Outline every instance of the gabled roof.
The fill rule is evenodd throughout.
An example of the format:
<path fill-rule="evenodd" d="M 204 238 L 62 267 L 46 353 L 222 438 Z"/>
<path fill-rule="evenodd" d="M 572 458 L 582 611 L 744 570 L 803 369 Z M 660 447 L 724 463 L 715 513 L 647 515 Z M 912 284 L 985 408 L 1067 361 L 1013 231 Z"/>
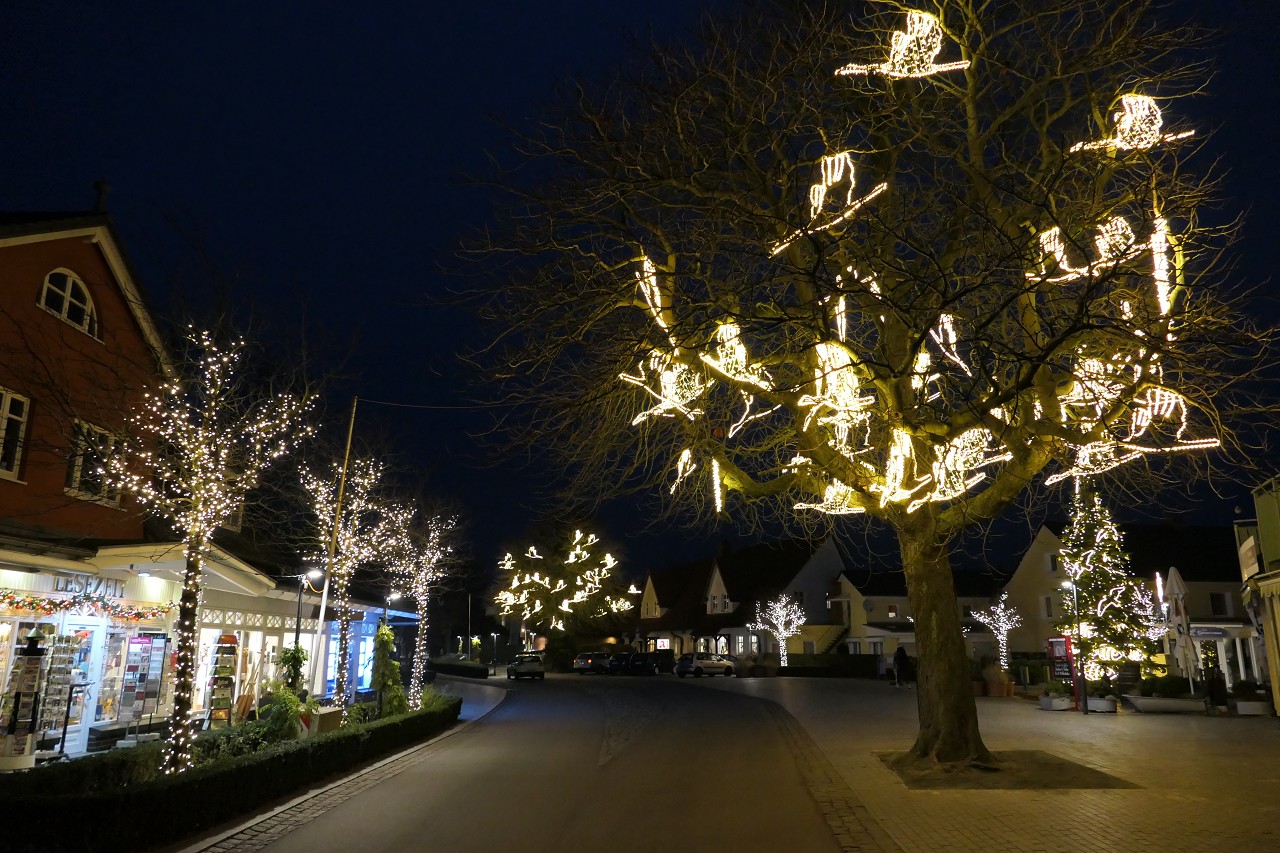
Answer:
<path fill-rule="evenodd" d="M 99 211 L 72 211 L 68 212 L 0 212 L 0 247 L 80 237 L 89 240 L 98 246 L 120 287 L 126 302 L 143 338 L 154 353 L 165 373 L 173 373 L 171 359 L 141 295 L 132 266 L 125 256 L 121 242 L 109 214 Z"/>

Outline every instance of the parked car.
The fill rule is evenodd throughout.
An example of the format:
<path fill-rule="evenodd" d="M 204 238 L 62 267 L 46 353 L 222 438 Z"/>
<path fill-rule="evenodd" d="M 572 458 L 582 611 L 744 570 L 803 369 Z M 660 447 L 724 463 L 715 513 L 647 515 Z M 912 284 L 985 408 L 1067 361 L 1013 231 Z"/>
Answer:
<path fill-rule="evenodd" d="M 545 669 L 542 659 L 539 655 L 531 653 L 522 653 L 516 655 L 507 666 L 507 678 L 519 680 L 524 677 L 545 679 Z"/>
<path fill-rule="evenodd" d="M 642 652 L 638 652 L 631 655 L 627 665 L 627 674 L 638 675 L 658 675 L 658 664 L 655 658 L 648 653 Z"/>
<path fill-rule="evenodd" d="M 611 675 L 624 674 L 628 673 L 628 667 L 632 653 L 626 651 L 621 653 L 616 653 L 610 656 L 606 666 L 606 672 Z"/>
<path fill-rule="evenodd" d="M 588 652 L 580 654 L 573 660 L 572 670 L 580 674 L 593 673 L 605 673 L 610 656 L 603 652 Z"/>
<path fill-rule="evenodd" d="M 687 653 L 680 656 L 675 665 L 675 674 L 681 678 L 691 674 L 696 677 L 709 676 L 719 674 L 727 676 L 733 676 L 735 660 L 731 657 L 705 652 Z"/>

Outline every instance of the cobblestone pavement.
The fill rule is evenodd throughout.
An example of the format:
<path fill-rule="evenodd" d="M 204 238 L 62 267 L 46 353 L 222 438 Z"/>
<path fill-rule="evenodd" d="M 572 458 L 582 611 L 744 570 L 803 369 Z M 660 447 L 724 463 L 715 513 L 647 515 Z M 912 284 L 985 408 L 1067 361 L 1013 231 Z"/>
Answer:
<path fill-rule="evenodd" d="M 906 749 L 914 739 L 917 722 L 915 690 L 899 690 L 878 682 L 830 679 L 717 680 L 711 685 L 777 701 L 797 719 L 867 813 L 867 819 L 904 851 L 966 851 L 991 849 L 1051 853 L 1089 849 L 1136 851 L 1280 851 L 1280 723 L 1276 719 L 1194 715 L 1091 714 L 1040 711 L 1037 704 L 1020 699 L 977 699 L 984 740 L 992 750 L 1041 749 L 1130 781 L 1139 788 L 1111 790 L 910 790 L 874 756 L 874 752 Z"/>

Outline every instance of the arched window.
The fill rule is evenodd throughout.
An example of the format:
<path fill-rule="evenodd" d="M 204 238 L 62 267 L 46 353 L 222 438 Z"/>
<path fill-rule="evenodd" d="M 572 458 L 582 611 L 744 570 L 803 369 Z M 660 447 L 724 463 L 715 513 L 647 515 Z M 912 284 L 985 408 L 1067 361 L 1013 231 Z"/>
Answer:
<path fill-rule="evenodd" d="M 71 271 L 61 268 L 51 272 L 46 276 L 39 301 L 41 307 L 81 330 L 94 337 L 98 337 L 98 318 L 88 290 L 82 281 Z"/>

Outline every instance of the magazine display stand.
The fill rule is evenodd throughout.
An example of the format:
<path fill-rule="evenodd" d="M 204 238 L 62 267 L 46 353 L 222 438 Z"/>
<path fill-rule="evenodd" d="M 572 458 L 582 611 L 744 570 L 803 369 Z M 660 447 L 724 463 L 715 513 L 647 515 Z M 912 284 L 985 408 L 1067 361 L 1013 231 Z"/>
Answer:
<path fill-rule="evenodd" d="M 235 680 L 235 670 L 238 641 L 235 634 L 222 634 L 214 650 L 209 688 L 209 729 L 230 726 Z"/>
<path fill-rule="evenodd" d="M 34 751 L 33 736 L 36 730 L 45 653 L 39 644 L 42 637 L 35 632 L 27 638 L 27 645 L 15 657 L 6 691 L 0 701 L 0 771 L 30 768 L 34 766 Z"/>

